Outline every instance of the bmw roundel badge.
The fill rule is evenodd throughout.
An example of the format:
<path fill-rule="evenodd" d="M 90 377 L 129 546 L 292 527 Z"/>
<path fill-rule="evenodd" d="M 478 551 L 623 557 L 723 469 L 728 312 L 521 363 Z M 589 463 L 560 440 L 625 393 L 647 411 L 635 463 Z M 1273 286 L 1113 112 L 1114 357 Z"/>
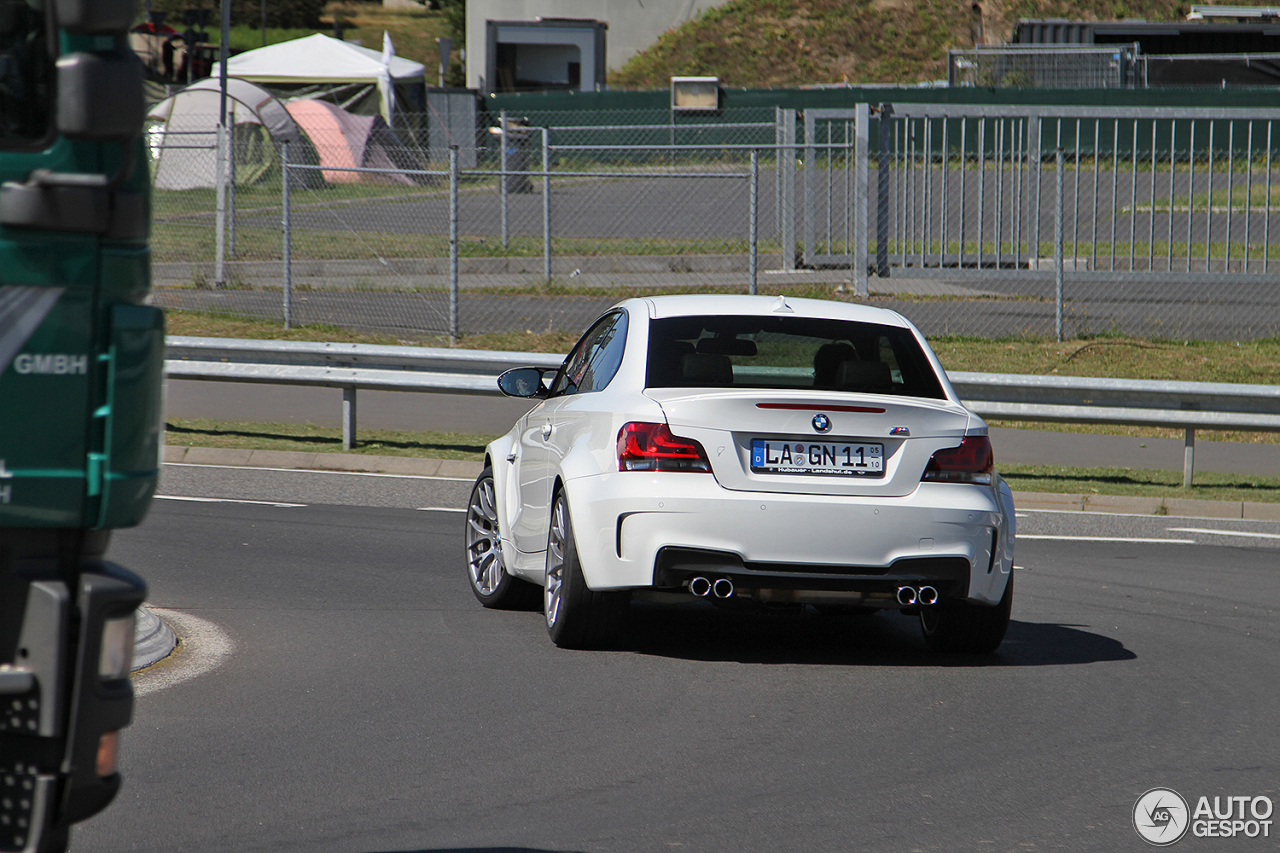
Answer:
<path fill-rule="evenodd" d="M 825 414 L 819 413 L 812 420 L 812 424 L 815 430 L 820 433 L 825 433 L 829 431 L 832 425 L 829 417 Z"/>

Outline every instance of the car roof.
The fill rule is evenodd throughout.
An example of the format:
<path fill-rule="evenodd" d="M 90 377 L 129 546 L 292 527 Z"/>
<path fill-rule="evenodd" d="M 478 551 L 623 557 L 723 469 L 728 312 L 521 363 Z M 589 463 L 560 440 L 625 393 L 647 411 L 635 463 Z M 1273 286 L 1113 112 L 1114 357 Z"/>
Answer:
<path fill-rule="evenodd" d="M 906 328 L 910 324 L 898 313 L 890 310 L 852 303 L 784 296 L 760 296 L 721 294 L 699 294 L 643 297 L 623 301 L 618 307 L 644 311 L 652 318 L 707 315 L 744 316 L 794 316 L 869 322 Z"/>

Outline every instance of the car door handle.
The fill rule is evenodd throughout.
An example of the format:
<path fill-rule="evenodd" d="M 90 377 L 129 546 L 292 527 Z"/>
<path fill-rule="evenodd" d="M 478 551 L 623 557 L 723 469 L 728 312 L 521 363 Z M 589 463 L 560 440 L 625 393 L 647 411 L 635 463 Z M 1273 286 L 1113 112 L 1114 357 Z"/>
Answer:
<path fill-rule="evenodd" d="M 541 434 L 544 440 L 549 439 L 553 431 L 553 427 L 551 423 L 545 423 L 541 429 Z"/>

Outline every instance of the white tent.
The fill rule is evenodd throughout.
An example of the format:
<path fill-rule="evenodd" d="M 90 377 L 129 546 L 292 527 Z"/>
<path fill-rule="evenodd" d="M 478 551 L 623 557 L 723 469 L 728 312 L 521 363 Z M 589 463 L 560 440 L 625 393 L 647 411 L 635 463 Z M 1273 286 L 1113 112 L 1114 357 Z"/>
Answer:
<path fill-rule="evenodd" d="M 380 96 L 373 102 L 382 106 L 392 95 L 387 91 L 388 78 L 402 109 L 419 113 L 425 92 L 425 68 L 423 64 L 397 56 L 388 56 L 384 65 L 384 52 L 351 44 L 317 32 L 310 36 L 256 49 L 231 57 L 228 62 L 228 75 L 265 85 L 279 92 L 298 86 L 322 84 L 330 89 L 355 85 L 366 90 L 376 90 Z M 360 98 L 347 91 L 339 104 L 350 111 Z M 214 64 L 210 77 L 216 79 L 220 72 L 220 64 Z M 298 94 L 314 98 L 318 92 L 312 88 Z M 390 120 L 384 107 L 380 107 L 384 119 Z"/>
<path fill-rule="evenodd" d="M 197 82 L 154 106 L 146 117 L 153 122 L 149 135 L 156 165 L 155 188 L 177 190 L 216 186 L 216 130 L 220 113 L 220 88 L 218 79 L 209 78 Z M 296 144 L 294 158 L 301 161 L 306 140 L 297 124 L 281 102 L 261 87 L 240 79 L 228 78 L 228 124 L 235 128 L 236 183 L 249 183 L 261 177 L 279 161 L 274 146 L 282 141 Z"/>

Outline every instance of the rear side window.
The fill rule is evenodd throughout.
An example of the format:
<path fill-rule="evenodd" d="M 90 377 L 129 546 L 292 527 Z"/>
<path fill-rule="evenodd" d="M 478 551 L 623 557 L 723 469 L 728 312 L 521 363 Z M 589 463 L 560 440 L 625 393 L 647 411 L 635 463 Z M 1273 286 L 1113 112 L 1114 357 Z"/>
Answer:
<path fill-rule="evenodd" d="M 870 393 L 941 399 L 946 398 L 939 380 L 923 349 L 909 329 L 878 324 L 796 317 L 712 316 L 667 318 L 651 321 L 646 386 L 653 388 L 684 387 L 722 387 L 768 389 L 808 389 Z"/>
<path fill-rule="evenodd" d="M 552 391 L 553 395 L 583 393 L 605 389 L 620 367 L 625 345 L 627 325 L 626 313 L 616 312 L 604 316 L 593 325 L 570 353 L 556 378 Z"/>

